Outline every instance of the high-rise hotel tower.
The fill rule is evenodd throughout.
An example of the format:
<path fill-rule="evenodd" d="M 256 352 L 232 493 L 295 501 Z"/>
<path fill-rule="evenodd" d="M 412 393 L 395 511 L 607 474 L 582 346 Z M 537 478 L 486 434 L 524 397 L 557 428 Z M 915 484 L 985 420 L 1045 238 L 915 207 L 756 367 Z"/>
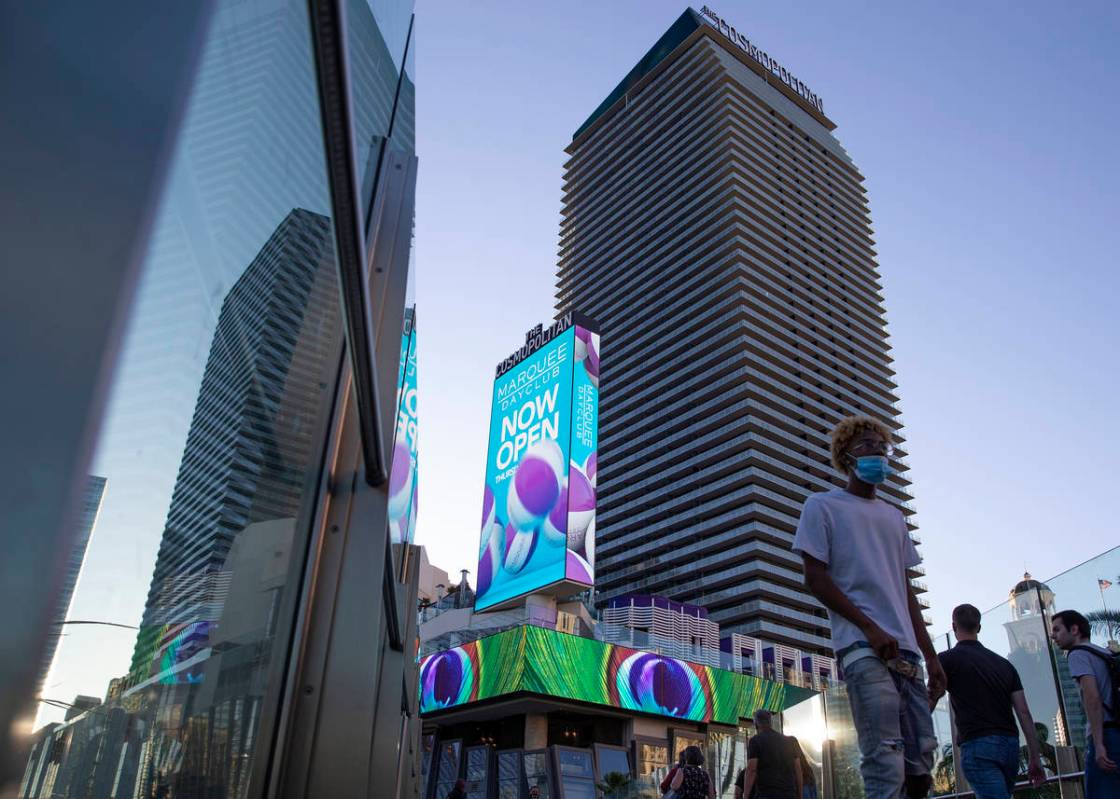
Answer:
<path fill-rule="evenodd" d="M 864 178 L 836 138 L 819 96 L 744 35 L 708 9 L 685 11 L 574 135 L 565 167 L 556 308 L 577 307 L 601 321 L 605 351 L 601 381 L 597 578 L 599 605 L 628 593 L 659 595 L 706 607 L 725 633 L 738 632 L 827 654 L 830 650 L 829 625 L 823 608 L 803 587 L 800 558 L 790 550 L 802 503 L 809 494 L 839 485 L 828 456 L 829 432 L 840 417 L 857 412 L 878 416 L 897 431 L 901 426 Z M 904 461 L 879 494 L 912 516 Z"/>

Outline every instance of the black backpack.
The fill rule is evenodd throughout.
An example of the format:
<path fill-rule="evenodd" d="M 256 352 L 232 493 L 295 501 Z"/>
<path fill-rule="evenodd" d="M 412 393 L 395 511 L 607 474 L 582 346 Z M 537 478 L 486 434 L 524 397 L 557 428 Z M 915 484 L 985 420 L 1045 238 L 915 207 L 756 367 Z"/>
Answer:
<path fill-rule="evenodd" d="M 1072 646 L 1070 651 L 1084 650 L 1105 661 L 1111 684 L 1111 691 L 1108 697 L 1102 696 L 1102 702 L 1114 717 L 1120 709 L 1120 654 L 1111 653 L 1107 654 L 1093 647 L 1082 645 Z"/>

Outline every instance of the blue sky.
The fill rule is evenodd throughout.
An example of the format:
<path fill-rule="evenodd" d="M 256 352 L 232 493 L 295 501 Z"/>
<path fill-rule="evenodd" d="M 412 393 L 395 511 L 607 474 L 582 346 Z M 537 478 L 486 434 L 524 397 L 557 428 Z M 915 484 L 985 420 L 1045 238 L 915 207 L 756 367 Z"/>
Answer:
<path fill-rule="evenodd" d="M 1118 390 L 1116 313 L 1120 150 L 1117 146 L 1120 6 L 1106 3 L 764 4 L 721 2 L 713 8 L 802 79 L 822 98 L 841 142 L 865 174 L 883 279 L 936 629 L 946 628 L 952 605 L 965 600 L 986 608 L 1000 601 L 1026 568 L 1041 577 L 1054 574 L 1120 542 L 1109 499 L 1117 495 L 1114 456 L 1120 440 L 1113 418 Z M 427 545 L 433 562 L 453 572 L 475 564 L 493 364 L 518 345 L 526 328 L 551 316 L 564 149 L 574 131 L 686 6 L 673 2 L 471 3 L 419 0 L 417 70 L 419 179 L 416 238 L 421 406 L 419 542 Z"/>

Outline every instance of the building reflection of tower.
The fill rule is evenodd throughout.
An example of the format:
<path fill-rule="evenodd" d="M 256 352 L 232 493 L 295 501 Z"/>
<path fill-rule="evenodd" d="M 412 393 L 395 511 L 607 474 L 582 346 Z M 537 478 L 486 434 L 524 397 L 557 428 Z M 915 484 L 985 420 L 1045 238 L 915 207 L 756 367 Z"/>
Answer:
<path fill-rule="evenodd" d="M 1065 655 L 1053 645 L 1049 637 L 1050 618 L 1055 611 L 1055 594 L 1046 584 L 1034 579 L 1028 571 L 1009 593 L 1011 620 L 1004 624 L 1009 644 L 1008 658 L 1020 674 L 1034 720 L 1046 724 L 1049 742 L 1061 746 L 1084 746 L 1084 717 L 1076 685 L 1070 676 Z"/>

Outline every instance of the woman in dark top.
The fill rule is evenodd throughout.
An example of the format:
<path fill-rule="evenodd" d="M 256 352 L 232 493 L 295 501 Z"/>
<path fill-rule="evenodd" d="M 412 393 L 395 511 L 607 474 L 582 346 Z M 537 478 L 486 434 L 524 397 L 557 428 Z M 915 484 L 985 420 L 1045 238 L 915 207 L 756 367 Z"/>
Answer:
<path fill-rule="evenodd" d="M 701 767 L 704 762 L 704 757 L 699 748 L 695 746 L 688 746 L 683 752 L 684 764 L 673 777 L 670 788 L 675 791 L 680 799 L 715 799 L 715 790 L 707 774 Z"/>

